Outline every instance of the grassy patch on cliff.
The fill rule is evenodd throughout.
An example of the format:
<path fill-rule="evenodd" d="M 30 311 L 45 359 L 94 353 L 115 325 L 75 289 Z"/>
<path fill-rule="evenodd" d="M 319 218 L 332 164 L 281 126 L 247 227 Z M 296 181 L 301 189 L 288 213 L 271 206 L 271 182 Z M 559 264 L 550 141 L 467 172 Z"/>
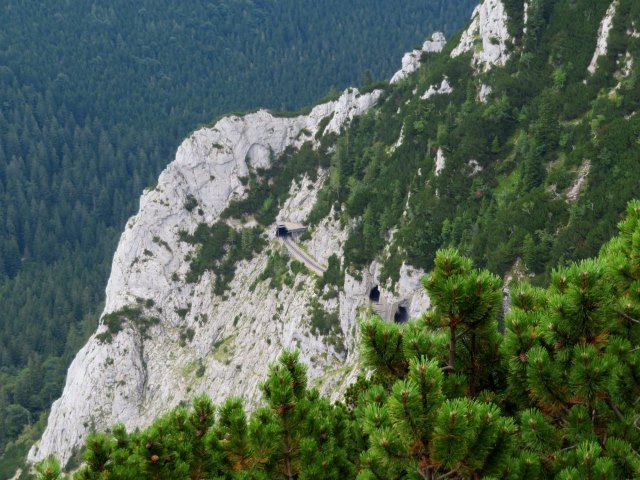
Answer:
<path fill-rule="evenodd" d="M 267 169 L 257 169 L 251 172 L 248 179 L 249 192 L 245 198 L 231 202 L 229 206 L 223 211 L 221 217 L 242 219 L 251 214 L 262 226 L 267 226 L 273 223 L 279 210 L 288 196 L 292 181 L 301 179 L 305 175 L 312 180 L 316 179 L 318 168 L 326 168 L 329 164 L 329 157 L 328 150 L 331 142 L 323 140 L 319 149 L 314 149 L 310 142 L 306 142 L 298 151 L 292 147 L 285 149 L 284 153 L 271 159 L 271 166 Z"/>
<path fill-rule="evenodd" d="M 214 293 L 221 296 L 228 288 L 235 275 L 236 263 L 242 260 L 250 260 L 254 254 L 261 252 L 266 243 L 263 235 L 263 231 L 260 227 L 245 228 L 237 230 L 222 222 L 217 222 L 212 225 L 201 223 L 192 234 L 180 231 L 180 240 L 196 246 L 195 252 L 186 259 L 190 261 L 190 269 L 186 276 L 187 282 L 192 283 L 198 282 L 205 271 L 211 271 L 215 277 Z"/>
<path fill-rule="evenodd" d="M 143 337 L 147 338 L 147 332 L 151 327 L 160 323 L 159 317 L 146 315 L 141 305 L 127 305 L 116 311 L 104 315 L 101 323 L 107 326 L 107 330 L 95 337 L 101 343 L 111 343 L 114 337 L 122 330 L 125 323 L 129 323 L 137 329 Z"/>
<path fill-rule="evenodd" d="M 237 335 L 234 334 L 223 338 L 215 342 L 214 346 L 214 350 L 212 356 L 215 360 L 221 363 L 228 364 L 232 355 L 233 355 L 235 348 L 233 342 Z"/>

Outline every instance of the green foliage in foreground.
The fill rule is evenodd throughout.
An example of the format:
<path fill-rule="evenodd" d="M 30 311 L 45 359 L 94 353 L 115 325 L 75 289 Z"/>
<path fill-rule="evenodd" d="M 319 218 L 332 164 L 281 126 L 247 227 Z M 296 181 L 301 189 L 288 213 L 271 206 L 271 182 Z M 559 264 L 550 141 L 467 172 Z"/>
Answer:
<path fill-rule="evenodd" d="M 75 480 L 156 478 L 283 479 L 341 478 L 376 479 L 502 478 L 517 479 L 591 479 L 636 478 L 640 475 L 640 351 L 636 346 L 640 341 L 640 201 L 629 203 L 627 219 L 619 224 L 620 235 L 603 247 L 599 256 L 554 271 L 552 283 L 546 290 L 522 284 L 511 290 L 512 307 L 505 320 L 506 332 L 497 333 L 502 285 L 493 274 L 473 268 L 471 261 L 452 249 L 437 252 L 434 271 L 423 282 L 435 306 L 424 316 L 405 325 L 391 324 L 373 316 L 361 323 L 363 360 L 372 375 L 350 387 L 347 404 L 332 404 L 308 386 L 304 368 L 295 352 L 284 352 L 261 386 L 265 404 L 248 418 L 239 399 L 229 399 L 216 409 L 208 398 L 196 397 L 190 410 L 179 406 L 142 432 L 128 432 L 120 424 L 110 434 L 96 433 L 88 439 L 83 467 L 72 476 Z M 64 479 L 55 461 L 38 466 L 39 479 Z"/>

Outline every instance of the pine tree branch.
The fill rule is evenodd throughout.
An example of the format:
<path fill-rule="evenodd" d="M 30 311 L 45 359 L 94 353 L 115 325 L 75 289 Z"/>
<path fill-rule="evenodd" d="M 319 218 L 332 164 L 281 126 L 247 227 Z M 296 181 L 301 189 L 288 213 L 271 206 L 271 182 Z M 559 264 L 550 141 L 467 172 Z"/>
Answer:
<path fill-rule="evenodd" d="M 573 446 L 566 447 L 562 449 L 557 451 L 557 453 L 559 453 L 576 449 L 577 447 L 577 445 L 573 445 Z"/>
<path fill-rule="evenodd" d="M 431 476 L 428 467 L 426 472 L 417 467 L 415 468 L 414 469 L 415 473 L 425 480 L 430 480 Z"/>
<path fill-rule="evenodd" d="M 625 422 L 625 418 L 621 411 L 620 410 L 613 402 L 609 396 L 605 397 L 605 402 L 614 412 L 619 419 L 620 421 Z"/>
<path fill-rule="evenodd" d="M 382 474 L 375 471 L 369 465 L 369 471 L 379 480 L 387 480 L 387 475 L 386 477 L 387 472 L 382 473 Z"/>
<path fill-rule="evenodd" d="M 476 334 L 474 333 L 471 339 L 470 357 L 470 362 L 469 389 L 468 389 L 470 397 L 475 397 L 475 385 L 477 380 L 477 376 L 479 367 L 477 363 L 476 357 L 477 349 Z"/>
<path fill-rule="evenodd" d="M 448 365 L 452 371 L 455 371 L 456 342 L 457 338 L 456 331 L 456 324 L 452 323 L 450 326 L 450 333 L 449 352 Z"/>
<path fill-rule="evenodd" d="M 640 324 L 640 320 L 634 318 L 622 311 L 618 311 L 617 313 L 625 318 L 630 321 L 635 323 Z"/>
<path fill-rule="evenodd" d="M 293 450 L 291 443 L 289 424 L 288 419 L 289 421 L 288 415 L 285 415 L 283 419 L 285 435 L 283 449 L 284 460 L 285 466 L 285 474 L 289 480 L 295 479 L 293 473 L 291 466 L 291 460 L 290 455 Z"/>
<path fill-rule="evenodd" d="M 457 470 L 454 469 L 444 474 L 437 477 L 436 480 L 442 480 L 446 478 L 449 478 L 457 473 Z"/>
<path fill-rule="evenodd" d="M 471 326 L 467 327 L 467 328 L 457 335 L 458 338 L 461 338 L 471 331 L 474 328 Z"/>

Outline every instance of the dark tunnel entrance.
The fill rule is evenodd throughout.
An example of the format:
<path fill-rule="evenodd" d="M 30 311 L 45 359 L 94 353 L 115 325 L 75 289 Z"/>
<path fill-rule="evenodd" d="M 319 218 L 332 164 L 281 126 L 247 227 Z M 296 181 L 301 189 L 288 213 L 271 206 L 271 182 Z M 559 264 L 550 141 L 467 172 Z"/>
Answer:
<path fill-rule="evenodd" d="M 285 226 L 279 225 L 276 230 L 276 237 L 285 237 L 289 235 L 289 231 L 288 230 Z"/>
<path fill-rule="evenodd" d="M 408 321 L 409 317 L 408 311 L 406 307 L 402 306 L 398 306 L 398 308 L 394 316 L 394 322 L 400 324 L 406 323 Z"/>
<path fill-rule="evenodd" d="M 370 301 L 377 303 L 380 299 L 380 293 L 379 288 L 380 287 L 376 286 L 372 289 L 371 289 L 369 297 Z"/>

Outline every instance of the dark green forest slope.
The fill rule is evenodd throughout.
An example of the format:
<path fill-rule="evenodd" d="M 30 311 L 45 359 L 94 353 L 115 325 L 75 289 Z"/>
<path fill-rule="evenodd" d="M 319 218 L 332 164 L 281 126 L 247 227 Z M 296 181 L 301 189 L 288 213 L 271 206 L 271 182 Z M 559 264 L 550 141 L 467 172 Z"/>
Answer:
<path fill-rule="evenodd" d="M 442 54 L 424 54 L 420 70 L 398 85 L 388 86 L 376 109 L 354 120 L 347 132 L 333 139 L 335 151 L 326 162 L 330 175 L 308 220 L 312 226 L 332 210 L 349 231 L 343 267 L 356 270 L 375 259 L 383 263 L 382 280 L 396 281 L 402 262 L 430 270 L 436 249 L 454 246 L 481 266 L 501 275 L 515 272 L 531 274 L 537 284 L 547 284 L 553 266 L 596 254 L 601 245 L 613 235 L 627 201 L 640 195 L 640 105 L 640 72 L 636 58 L 640 58 L 640 35 L 634 33 L 640 23 L 640 2 L 620 0 L 614 19 L 607 54 L 600 57 L 595 75 L 586 71 L 595 50 L 599 26 L 610 0 L 540 1 L 530 12 L 526 36 L 523 32 L 522 1 L 505 2 L 510 16 L 509 62 L 486 72 L 476 72 L 470 64 L 471 52 L 451 59 L 450 54 L 458 39 L 452 38 Z M 259 206 L 270 203 L 276 211 L 280 193 L 257 187 L 249 197 L 228 209 L 232 217 L 252 213 L 267 226 L 273 216 L 263 216 Z M 454 92 L 424 99 L 420 96 L 434 85 L 439 86 L 446 77 Z M 493 89 L 484 103 L 478 98 L 483 84 Z M 295 164 L 309 155 L 303 148 L 289 160 Z M 445 159 L 440 172 L 435 170 L 439 150 Z M 570 20 L 580 14 L 581 22 Z M 635 61 L 627 68 L 629 57 Z"/>
<path fill-rule="evenodd" d="M 332 84 L 340 88 L 364 78 L 384 78 L 396 69 L 402 54 L 436 28 L 454 32 L 468 17 L 472 1 L 409 1 L 394 5 L 380 0 L 310 2 L 288 1 L 114 1 L 110 2 L 7 0 L 0 7 L 0 306 L 0 454 L 7 440 L 12 439 L 59 395 L 66 365 L 96 325 L 113 251 L 126 219 L 135 212 L 137 200 L 144 187 L 153 183 L 185 134 L 223 112 L 264 106 L 279 109 L 296 109 L 324 95 Z"/>

